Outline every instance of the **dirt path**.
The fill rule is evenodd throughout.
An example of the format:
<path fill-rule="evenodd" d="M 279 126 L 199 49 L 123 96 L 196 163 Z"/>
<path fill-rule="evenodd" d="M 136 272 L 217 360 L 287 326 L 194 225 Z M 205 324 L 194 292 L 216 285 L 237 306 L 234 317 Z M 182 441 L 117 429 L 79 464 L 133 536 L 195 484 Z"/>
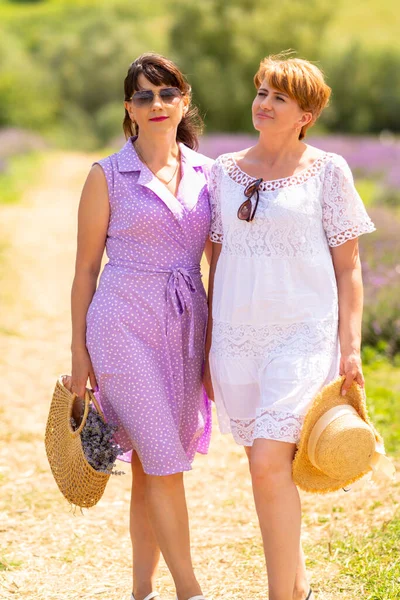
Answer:
<path fill-rule="evenodd" d="M 49 401 L 57 375 L 69 370 L 70 319 L 69 314 L 69 294 L 74 262 L 76 212 L 80 189 L 92 160 L 88 156 L 62 154 L 46 158 L 39 183 L 28 192 L 20 205 L 0 209 L 0 235 L 6 245 L 1 266 L 0 357 L 1 402 L 0 411 L 0 598 L 59 599 L 87 599 L 128 600 L 130 591 L 130 543 L 127 532 L 130 477 L 112 478 L 99 505 L 84 514 L 72 514 L 57 489 L 48 468 L 43 445 L 43 436 Z M 198 457 L 193 470 L 186 477 L 191 518 L 194 561 L 204 590 L 211 599 L 265 600 L 267 595 L 262 552 L 244 454 L 228 437 L 221 437 L 215 426 L 212 449 L 208 457 Z M 361 582 L 341 580 L 341 592 L 334 586 L 338 568 L 332 548 L 335 540 L 350 531 L 357 533 L 388 522 L 395 512 L 400 493 L 398 484 L 332 495 L 326 498 L 304 497 L 304 541 L 309 553 L 311 577 L 319 600 L 360 599 Z M 159 588 L 165 599 L 173 597 L 173 587 L 165 566 L 161 564 Z"/>

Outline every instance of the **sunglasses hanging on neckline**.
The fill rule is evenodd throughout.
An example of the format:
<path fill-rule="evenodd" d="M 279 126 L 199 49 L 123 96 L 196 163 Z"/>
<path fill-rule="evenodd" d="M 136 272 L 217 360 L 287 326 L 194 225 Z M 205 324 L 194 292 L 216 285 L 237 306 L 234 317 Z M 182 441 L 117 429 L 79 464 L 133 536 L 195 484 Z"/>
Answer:
<path fill-rule="evenodd" d="M 244 191 L 244 195 L 246 196 L 246 200 L 241 204 L 237 212 L 238 219 L 249 222 L 253 220 L 258 206 L 259 198 L 259 191 L 260 187 L 263 182 L 263 178 L 259 178 L 249 183 L 246 187 Z M 255 194 L 256 198 L 255 204 L 253 210 L 252 198 Z"/>

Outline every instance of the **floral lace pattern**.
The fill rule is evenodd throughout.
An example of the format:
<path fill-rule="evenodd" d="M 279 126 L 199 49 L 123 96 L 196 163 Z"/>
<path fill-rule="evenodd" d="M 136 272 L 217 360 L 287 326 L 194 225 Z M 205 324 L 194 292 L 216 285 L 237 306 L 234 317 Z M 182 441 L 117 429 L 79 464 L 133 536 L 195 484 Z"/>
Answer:
<path fill-rule="evenodd" d="M 331 354 L 336 343 L 338 324 L 337 319 L 327 319 L 318 321 L 298 323 L 287 325 L 274 325 L 270 324 L 264 325 L 236 324 L 213 320 L 213 331 L 211 352 L 217 356 L 224 358 L 263 358 L 267 356 L 281 354 L 290 355 Z"/>
<path fill-rule="evenodd" d="M 223 233 L 221 211 L 220 207 L 221 205 L 221 187 L 222 173 L 217 161 L 213 166 L 210 173 L 209 186 L 211 213 L 211 220 L 210 241 L 217 243 L 223 243 Z"/>
<path fill-rule="evenodd" d="M 296 175 L 281 179 L 263 182 L 261 186 L 260 200 L 256 217 L 252 223 L 242 222 L 237 217 L 237 210 L 244 198 L 242 188 L 254 180 L 238 167 L 232 155 L 223 155 L 214 164 L 211 170 L 210 181 L 211 225 L 210 238 L 213 242 L 224 243 L 224 252 L 239 256 L 314 256 L 322 252 L 327 239 L 329 246 L 336 246 L 375 229 L 355 188 L 351 172 L 345 160 L 338 155 L 326 153 L 307 169 Z"/>
<path fill-rule="evenodd" d="M 256 438 L 270 439 L 291 443 L 298 443 L 300 436 L 301 430 L 304 420 L 304 416 L 282 411 L 272 410 L 262 410 L 255 419 L 232 419 L 230 423 L 232 434 L 236 443 L 246 446 L 251 446 Z"/>
<path fill-rule="evenodd" d="M 365 210 L 361 200 L 355 188 L 352 174 L 345 160 L 341 157 L 337 156 L 334 162 L 327 165 L 325 175 L 323 193 L 324 197 L 323 214 L 323 224 L 328 240 L 329 245 L 332 247 L 338 246 L 365 233 L 373 232 L 375 228 L 372 222 L 369 218 Z"/>
<path fill-rule="evenodd" d="M 260 190 L 265 191 L 274 191 L 278 189 L 284 188 L 301 184 L 309 179 L 319 173 L 322 165 L 326 162 L 330 155 L 326 152 L 323 156 L 315 160 L 309 167 L 294 175 L 287 177 L 263 182 L 260 187 Z M 223 165 L 226 172 L 232 180 L 245 187 L 255 179 L 244 172 L 240 168 L 237 164 L 232 154 L 225 154 L 220 157 L 221 162 Z"/>

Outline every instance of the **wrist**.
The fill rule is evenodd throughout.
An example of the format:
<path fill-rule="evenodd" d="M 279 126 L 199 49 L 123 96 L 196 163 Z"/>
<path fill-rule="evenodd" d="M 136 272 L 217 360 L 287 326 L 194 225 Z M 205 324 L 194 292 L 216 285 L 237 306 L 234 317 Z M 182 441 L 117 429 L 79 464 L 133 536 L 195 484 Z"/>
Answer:
<path fill-rule="evenodd" d="M 71 353 L 74 354 L 83 353 L 87 353 L 88 351 L 85 343 L 79 342 L 72 342 L 71 347 Z"/>
<path fill-rule="evenodd" d="M 344 357 L 358 357 L 361 355 L 361 351 L 360 348 L 357 348 L 353 347 L 351 348 L 347 348 L 341 349 L 341 356 Z"/>

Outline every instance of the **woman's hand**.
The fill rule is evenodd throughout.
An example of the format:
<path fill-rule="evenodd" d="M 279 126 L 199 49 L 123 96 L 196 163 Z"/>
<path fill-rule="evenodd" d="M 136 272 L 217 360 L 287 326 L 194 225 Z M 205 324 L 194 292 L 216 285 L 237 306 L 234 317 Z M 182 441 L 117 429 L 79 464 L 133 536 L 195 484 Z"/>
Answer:
<path fill-rule="evenodd" d="M 78 397 L 83 399 L 85 395 L 86 384 L 89 377 L 91 388 L 96 390 L 97 386 L 97 383 L 89 354 L 86 348 L 81 348 L 77 350 L 73 350 L 72 355 L 72 364 L 71 391 L 77 394 Z"/>
<path fill-rule="evenodd" d="M 209 363 L 208 359 L 205 364 L 204 372 L 203 377 L 203 384 L 206 391 L 207 395 L 210 400 L 214 401 L 214 394 L 211 376 L 209 364 Z"/>
<path fill-rule="evenodd" d="M 344 396 L 350 388 L 354 380 L 363 388 L 364 386 L 364 377 L 362 371 L 361 357 L 359 353 L 353 353 L 347 355 L 343 354 L 341 355 L 340 364 L 340 368 L 339 372 L 341 376 L 345 376 L 345 381 L 343 382 L 341 392 Z"/>

